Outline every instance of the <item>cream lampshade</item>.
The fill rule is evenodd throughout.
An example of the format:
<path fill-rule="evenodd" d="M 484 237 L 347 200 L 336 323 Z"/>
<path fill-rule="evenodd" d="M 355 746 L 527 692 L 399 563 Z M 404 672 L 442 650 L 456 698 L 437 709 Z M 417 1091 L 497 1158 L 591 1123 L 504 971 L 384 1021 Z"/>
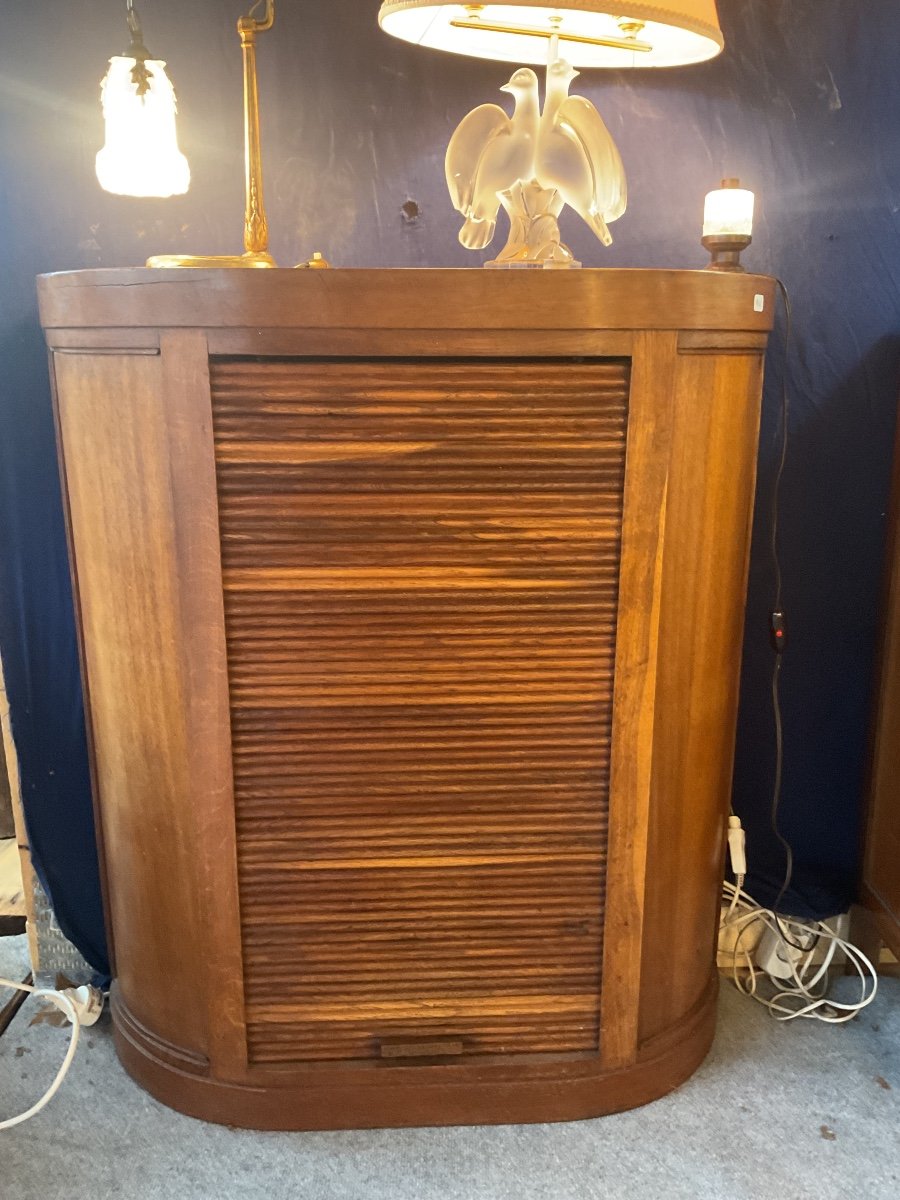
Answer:
<path fill-rule="evenodd" d="M 385 32 L 418 45 L 481 58 L 518 63 L 546 64 L 549 38 L 559 36 L 559 55 L 576 68 L 668 67 L 698 63 L 714 57 L 722 50 L 724 43 L 714 0 L 663 0 L 659 3 L 595 0 L 567 0 L 559 5 L 549 5 L 543 0 L 501 0 L 486 4 L 438 3 L 433 0 L 384 0 L 378 21 Z"/>

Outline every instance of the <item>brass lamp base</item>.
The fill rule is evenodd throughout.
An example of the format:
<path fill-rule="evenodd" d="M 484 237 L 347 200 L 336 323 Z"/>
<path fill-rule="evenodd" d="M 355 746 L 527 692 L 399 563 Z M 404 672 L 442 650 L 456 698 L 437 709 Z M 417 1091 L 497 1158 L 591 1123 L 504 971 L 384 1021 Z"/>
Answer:
<path fill-rule="evenodd" d="M 199 255 L 161 255 L 153 256 L 147 260 L 146 266 L 152 268 L 273 268 L 277 265 L 269 253 L 246 253 L 242 255 L 209 256 Z"/>
<path fill-rule="evenodd" d="M 745 235 L 712 235 L 701 238 L 703 246 L 710 251 L 711 257 L 710 262 L 705 269 L 711 271 L 737 273 L 746 273 L 746 268 L 741 264 L 740 255 L 752 243 L 752 237 Z"/>
<path fill-rule="evenodd" d="M 256 34 L 272 29 L 275 17 L 275 0 L 255 0 L 249 15 L 239 19 L 237 27 L 242 49 L 244 80 L 244 121 L 245 185 L 244 254 L 231 256 L 158 255 L 148 258 L 146 265 L 151 268 L 273 268 L 277 265 L 268 251 L 268 227 L 263 197 L 263 190 L 256 57 Z M 263 3 L 265 7 L 263 19 L 255 19 L 254 14 Z"/>
<path fill-rule="evenodd" d="M 206 269 L 235 268 L 274 268 L 278 265 L 269 253 L 256 252 L 241 255 L 223 256 L 164 255 L 153 256 L 146 261 L 146 266 L 150 268 L 183 268 Z M 315 252 L 312 258 L 297 265 L 297 269 L 331 269 L 331 265 L 321 252 Z"/>

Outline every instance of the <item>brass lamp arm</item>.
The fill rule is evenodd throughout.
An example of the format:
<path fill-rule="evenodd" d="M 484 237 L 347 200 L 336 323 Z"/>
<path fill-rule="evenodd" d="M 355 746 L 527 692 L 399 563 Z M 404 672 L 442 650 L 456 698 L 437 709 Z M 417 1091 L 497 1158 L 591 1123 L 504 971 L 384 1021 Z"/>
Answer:
<path fill-rule="evenodd" d="M 239 19 L 238 24 L 238 32 L 243 33 L 255 33 L 264 32 L 273 28 L 275 17 L 275 0 L 256 0 L 248 15 Z M 262 20 L 254 19 L 254 13 L 265 3 L 265 14 Z"/>
<path fill-rule="evenodd" d="M 566 32 L 558 28 L 546 30 L 530 26 L 519 26 L 497 23 L 490 23 L 480 20 L 467 20 L 460 19 L 449 22 L 453 28 L 473 30 L 540 38 L 549 40 L 557 36 L 559 40 L 578 44 L 645 53 L 651 52 L 653 48 L 652 44 L 631 38 L 622 39 L 594 37 Z"/>

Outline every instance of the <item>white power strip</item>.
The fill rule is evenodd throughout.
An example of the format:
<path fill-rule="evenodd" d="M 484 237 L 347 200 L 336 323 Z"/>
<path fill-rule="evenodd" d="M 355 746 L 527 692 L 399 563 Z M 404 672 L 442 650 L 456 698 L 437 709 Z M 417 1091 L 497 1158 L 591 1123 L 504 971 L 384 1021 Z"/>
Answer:
<path fill-rule="evenodd" d="M 785 1021 L 803 1017 L 834 1024 L 847 1022 L 875 999 L 878 983 L 876 969 L 865 955 L 847 940 L 848 918 L 845 914 L 828 922 L 806 921 L 784 917 L 765 908 L 742 890 L 746 871 L 744 834 L 737 816 L 729 820 L 728 845 L 737 883 L 724 882 L 719 941 L 719 962 L 730 963 L 733 982 L 738 989 L 766 1007 L 774 1018 Z M 847 964 L 857 973 L 860 989 L 859 1000 L 848 1004 L 829 998 L 829 969 Z"/>
<path fill-rule="evenodd" d="M 782 937 L 759 922 L 751 926 L 738 927 L 726 921 L 728 903 L 723 900 L 720 917 L 717 951 L 717 966 L 722 970 L 729 970 L 732 965 L 737 942 L 740 938 L 739 951 L 741 955 L 751 955 L 756 966 L 765 973 L 780 978 L 791 978 L 790 964 L 798 960 L 802 952 L 789 946 L 782 954 L 778 949 L 783 943 Z M 843 913 L 821 922 L 843 941 L 848 940 L 850 925 L 850 913 Z M 827 945 L 821 942 L 813 950 L 812 965 L 822 965 L 827 953 Z M 833 965 L 847 964 L 846 954 L 839 949 L 834 954 Z"/>
<path fill-rule="evenodd" d="M 834 1024 L 847 1022 L 875 999 L 878 983 L 876 969 L 862 951 L 837 935 L 824 922 L 805 922 L 782 917 L 761 906 L 744 892 L 740 883 L 736 886 L 729 883 L 724 884 L 725 897 L 730 901 L 722 923 L 735 934 L 732 958 L 732 980 L 738 989 L 766 1007 L 775 1019 L 787 1021 L 802 1017 Z M 859 980 L 860 998 L 852 1003 L 838 1002 L 829 996 L 829 969 L 834 965 L 838 951 L 842 951 Z M 743 933 L 760 927 L 779 938 L 777 974 L 770 974 L 757 966 L 761 940 L 754 956 L 742 944 Z M 811 960 L 821 945 L 825 950 L 823 961 L 817 964 Z M 809 946 L 795 961 L 790 946 Z"/>
<path fill-rule="evenodd" d="M 787 940 L 780 930 L 767 926 L 763 931 L 754 954 L 754 960 L 759 969 L 774 979 L 791 980 L 802 961 L 809 954 L 809 966 L 822 966 L 829 952 L 830 943 L 824 942 L 819 934 L 812 928 L 802 933 L 795 939 Z M 849 914 L 845 913 L 819 923 L 832 931 L 839 941 L 846 942 L 849 932 Z M 838 947 L 830 961 L 833 966 L 844 966 L 848 960 L 845 952 Z"/>

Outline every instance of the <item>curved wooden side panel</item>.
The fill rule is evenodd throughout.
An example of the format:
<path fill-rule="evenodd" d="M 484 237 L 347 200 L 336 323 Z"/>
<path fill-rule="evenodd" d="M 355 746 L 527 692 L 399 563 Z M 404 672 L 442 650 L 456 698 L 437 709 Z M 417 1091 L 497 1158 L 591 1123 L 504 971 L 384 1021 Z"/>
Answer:
<path fill-rule="evenodd" d="M 866 784 L 867 808 L 864 830 L 859 902 L 869 919 L 858 920 L 860 934 L 869 957 L 876 963 L 883 942 L 900 958 L 900 615 L 900 425 L 898 421 L 894 450 L 894 472 L 887 529 L 880 610 L 880 627 L 871 722 L 868 773 Z"/>
<path fill-rule="evenodd" d="M 653 782 L 647 846 L 647 881 L 640 995 L 640 1039 L 642 1044 L 683 1019 L 702 991 L 704 966 L 714 955 L 730 796 L 755 480 L 763 361 L 760 352 L 719 354 L 681 354 L 675 376 L 672 443 L 666 522 L 653 757 Z"/>
<path fill-rule="evenodd" d="M 79 609 L 85 691 L 88 701 L 97 822 L 103 841 L 107 909 L 119 994 L 137 1025 L 187 1058 L 211 1057 L 219 1074 L 228 1078 L 246 1067 L 229 728 L 217 514 L 206 342 L 201 331 L 162 335 L 160 354 L 69 352 L 53 355 L 61 458 L 69 511 L 70 545 Z"/>
<path fill-rule="evenodd" d="M 193 815 L 185 801 L 191 790 L 177 558 L 173 541 L 176 522 L 171 485 L 162 360 L 156 355 L 55 355 L 59 418 L 71 527 L 73 565 L 78 588 L 86 690 L 89 696 L 96 799 L 104 846 L 110 920 L 120 988 L 136 1018 L 158 1036 L 192 1053 L 207 1054 L 209 1041 L 199 929 L 185 917 L 199 909 Z"/>
<path fill-rule="evenodd" d="M 150 1060 L 166 1069 L 175 1071 L 179 1073 L 206 1077 L 210 1075 L 210 1063 L 206 1056 L 194 1053 L 161 1038 L 148 1028 L 130 1011 L 122 998 L 119 985 L 114 982 L 110 994 L 110 1005 L 117 1038 L 126 1040 L 133 1048 L 135 1053 Z"/>

